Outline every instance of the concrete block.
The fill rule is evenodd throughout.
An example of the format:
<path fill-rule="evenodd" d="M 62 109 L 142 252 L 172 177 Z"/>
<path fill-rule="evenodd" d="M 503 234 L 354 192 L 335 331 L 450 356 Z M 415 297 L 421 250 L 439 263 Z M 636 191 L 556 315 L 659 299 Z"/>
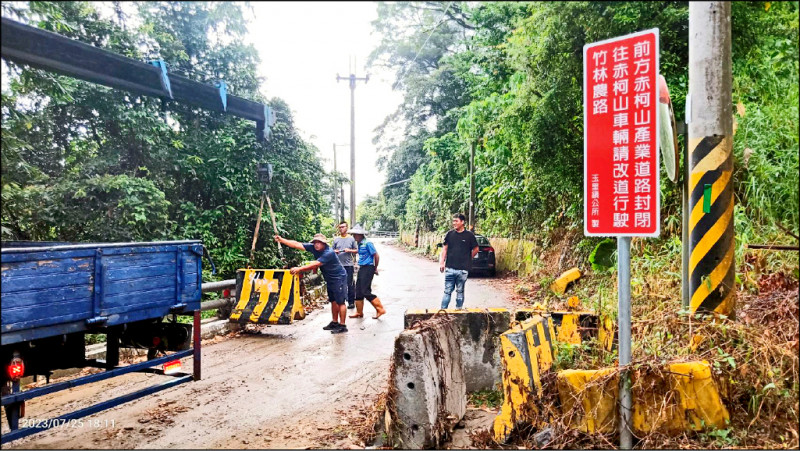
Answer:
<path fill-rule="evenodd" d="M 544 315 L 535 315 L 525 321 L 515 325 L 501 335 L 502 384 L 504 397 L 504 402 L 493 424 L 493 437 L 499 444 L 507 441 L 516 425 L 522 423 L 535 423 L 541 412 L 536 403 L 543 393 L 542 377 L 544 373 L 550 370 L 553 362 L 553 343 L 555 334 L 553 330 L 551 317 Z"/>
<path fill-rule="evenodd" d="M 232 331 L 240 325 L 228 322 L 230 321 L 226 319 L 209 318 L 213 321 L 201 324 L 201 339 L 209 339 L 218 335 L 222 335 Z"/>
<path fill-rule="evenodd" d="M 618 429 L 618 417 L 619 377 L 615 368 L 606 368 L 598 370 L 565 370 L 557 372 L 557 388 L 566 425 L 585 433 L 611 433 Z"/>
<path fill-rule="evenodd" d="M 712 377 L 710 364 L 706 361 L 670 363 L 660 368 L 644 368 L 632 373 L 633 398 L 632 427 L 635 434 L 642 435 L 653 433 L 675 435 L 691 430 L 701 430 L 727 427 L 729 420 L 729 415 L 720 398 L 717 386 Z M 619 379 L 616 367 L 596 370 L 565 370 L 557 373 L 557 383 L 559 396 L 567 425 L 583 432 L 592 433 L 612 433 L 618 429 L 618 391 Z"/>
<path fill-rule="evenodd" d="M 552 319 L 553 325 L 555 329 L 557 341 L 564 343 L 578 344 L 593 337 L 597 337 L 601 323 L 597 315 L 591 311 L 558 311 L 544 312 L 543 310 L 531 308 L 522 308 L 515 311 L 515 319 L 518 321 L 523 321 L 536 315 L 549 315 Z"/>
<path fill-rule="evenodd" d="M 578 268 L 572 268 L 561 274 L 550 286 L 550 289 L 555 293 L 559 295 L 563 295 L 567 289 L 568 285 L 581 277 L 581 274 Z"/>
<path fill-rule="evenodd" d="M 417 322 L 429 319 L 436 315 L 437 317 L 446 316 L 452 318 L 457 329 L 460 344 L 459 348 L 464 368 L 464 375 L 467 392 L 471 392 L 496 388 L 501 382 L 501 369 L 499 336 L 510 328 L 511 314 L 509 310 L 504 308 L 491 308 L 487 309 L 471 308 L 460 310 L 453 309 L 439 310 L 434 309 L 406 311 L 405 316 L 405 328 L 407 329 Z"/>
<path fill-rule="evenodd" d="M 389 399 L 387 403 L 393 426 L 389 432 L 394 446 L 409 449 L 438 448 L 466 412 L 466 387 L 461 357 L 458 327 L 452 318 L 438 317 L 430 320 L 419 322 L 413 328 L 403 331 L 396 340 L 390 379 Z"/>

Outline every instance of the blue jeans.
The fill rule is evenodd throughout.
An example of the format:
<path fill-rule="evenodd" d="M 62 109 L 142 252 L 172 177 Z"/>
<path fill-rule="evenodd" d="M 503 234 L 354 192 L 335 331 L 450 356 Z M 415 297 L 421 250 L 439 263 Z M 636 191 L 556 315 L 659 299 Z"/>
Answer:
<path fill-rule="evenodd" d="M 464 301 L 464 289 L 465 283 L 468 277 L 468 271 L 449 268 L 445 268 L 445 287 L 441 307 L 443 309 L 447 309 L 450 303 L 453 290 L 456 289 L 456 308 L 462 308 Z"/>
<path fill-rule="evenodd" d="M 350 265 L 351 266 L 344 266 L 347 276 L 347 291 L 348 289 L 347 300 L 348 304 L 353 304 L 355 297 L 355 293 L 354 270 L 354 266 Z"/>

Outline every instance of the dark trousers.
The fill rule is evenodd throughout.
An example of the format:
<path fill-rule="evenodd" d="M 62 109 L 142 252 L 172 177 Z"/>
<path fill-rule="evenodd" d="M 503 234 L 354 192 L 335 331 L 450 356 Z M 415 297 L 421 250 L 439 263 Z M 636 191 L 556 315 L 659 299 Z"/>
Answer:
<path fill-rule="evenodd" d="M 359 267 L 358 276 L 356 282 L 356 289 L 355 300 L 362 300 L 366 298 L 370 302 L 378 297 L 371 292 L 371 285 L 375 272 L 375 265 L 364 265 Z"/>
<path fill-rule="evenodd" d="M 356 290 L 354 278 L 354 266 L 344 266 L 347 276 L 347 300 L 348 304 L 353 304 L 355 297 L 355 290 Z"/>

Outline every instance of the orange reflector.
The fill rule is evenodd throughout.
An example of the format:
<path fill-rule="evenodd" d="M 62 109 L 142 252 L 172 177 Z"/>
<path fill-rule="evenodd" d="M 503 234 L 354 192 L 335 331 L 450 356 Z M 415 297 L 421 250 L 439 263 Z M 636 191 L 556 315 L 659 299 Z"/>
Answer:
<path fill-rule="evenodd" d="M 163 364 L 163 370 L 164 374 L 172 374 L 181 370 L 181 361 L 179 360 L 175 360 Z"/>
<path fill-rule="evenodd" d="M 7 368 L 7 372 L 11 380 L 16 381 L 23 377 L 25 368 L 24 363 L 19 357 L 14 357 Z"/>

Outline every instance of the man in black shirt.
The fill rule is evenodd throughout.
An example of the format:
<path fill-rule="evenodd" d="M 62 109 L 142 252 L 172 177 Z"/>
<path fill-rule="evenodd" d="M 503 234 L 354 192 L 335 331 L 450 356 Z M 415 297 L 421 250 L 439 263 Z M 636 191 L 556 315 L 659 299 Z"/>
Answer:
<path fill-rule="evenodd" d="M 445 272 L 445 288 L 441 306 L 442 310 L 448 308 L 453 290 L 456 289 L 456 308 L 463 309 L 464 297 L 464 288 L 473 259 L 478 251 L 478 243 L 473 233 L 465 229 L 465 216 L 459 212 L 453 216 L 452 224 L 454 229 L 447 232 L 444 238 L 443 247 L 440 259 L 440 272 Z"/>

